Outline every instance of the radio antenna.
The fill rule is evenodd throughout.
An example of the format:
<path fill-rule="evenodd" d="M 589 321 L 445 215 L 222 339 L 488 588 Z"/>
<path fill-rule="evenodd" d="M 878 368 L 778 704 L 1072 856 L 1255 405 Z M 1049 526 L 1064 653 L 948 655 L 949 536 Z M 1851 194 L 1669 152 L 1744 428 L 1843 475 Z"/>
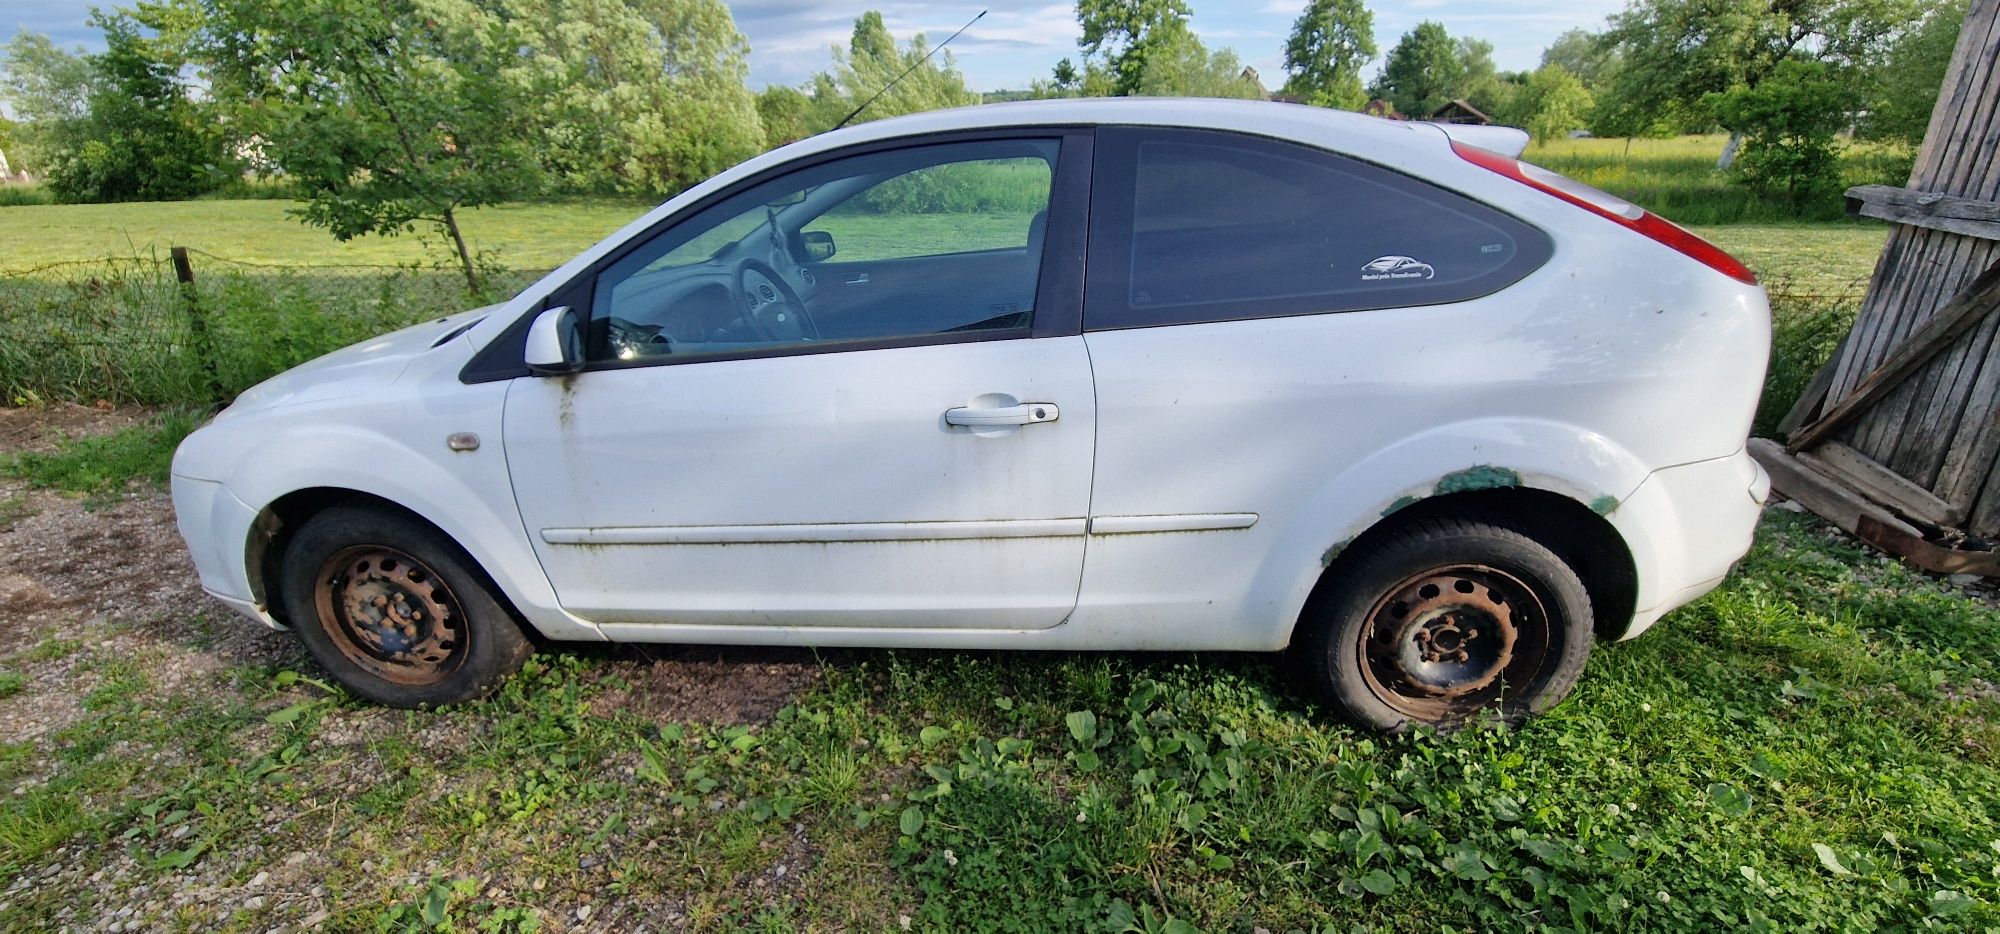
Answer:
<path fill-rule="evenodd" d="M 927 62 L 938 52 L 986 15 L 987 10 L 982 9 L 979 13 L 946 39 L 930 49 L 922 59 L 911 65 L 843 118 L 833 129 L 838 130 L 846 125 L 909 74 Z"/>

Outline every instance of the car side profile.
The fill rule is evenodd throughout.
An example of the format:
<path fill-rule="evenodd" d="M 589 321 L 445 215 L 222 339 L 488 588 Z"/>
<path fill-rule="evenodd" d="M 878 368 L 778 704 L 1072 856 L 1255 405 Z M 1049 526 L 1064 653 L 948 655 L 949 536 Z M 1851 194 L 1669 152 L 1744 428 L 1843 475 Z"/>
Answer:
<path fill-rule="evenodd" d="M 1541 713 L 1569 693 L 1595 641 L 1630 638 L 1719 583 L 1748 547 L 1769 483 L 1744 448 L 1770 345 L 1767 297 L 1746 269 L 1717 249 L 1637 207 L 1517 160 L 1519 134 L 1391 121 L 1295 105 L 1154 99 L 1057 101 L 984 106 L 883 120 L 817 136 L 761 155 L 675 197 L 503 303 L 365 341 L 251 388 L 181 445 L 171 470 L 177 518 L 207 592 L 252 619 L 295 632 L 321 665 L 357 694 L 394 706 L 447 704 L 481 696 L 546 640 L 1000 649 L 1295 651 L 1310 688 L 1341 716 L 1382 731 Z"/>

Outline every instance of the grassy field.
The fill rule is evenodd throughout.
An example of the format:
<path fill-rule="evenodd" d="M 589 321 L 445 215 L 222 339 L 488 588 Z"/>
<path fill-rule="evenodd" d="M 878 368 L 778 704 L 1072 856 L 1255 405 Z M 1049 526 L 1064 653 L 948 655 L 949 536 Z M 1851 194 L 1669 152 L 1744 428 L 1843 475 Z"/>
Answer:
<path fill-rule="evenodd" d="M 305 266 L 345 264 L 396 265 L 442 261 L 437 243 L 416 236 L 366 237 L 338 243 L 321 229 L 307 226 L 286 214 L 295 204 L 278 200 L 197 201 L 75 205 L 32 205 L 0 207 L 0 271 L 19 270 L 58 262 L 165 252 L 171 246 L 186 246 L 244 262 Z M 461 222 L 473 248 L 492 251 L 497 264 L 522 269 L 549 269 L 644 213 L 651 205 L 617 200 L 568 203 L 506 205 L 466 212 Z"/>
<path fill-rule="evenodd" d="M 1824 192 L 1802 204 L 1759 194 L 1715 170 L 1715 164 L 1727 141 L 1723 134 L 1655 139 L 1562 139 L 1529 147 L 1526 159 L 1648 207 L 1686 225 L 1783 222 L 1797 219 L 1832 220 L 1844 216 L 1844 203 L 1840 191 L 1851 185 L 1876 183 L 1901 184 L 1908 178 L 1911 155 L 1899 147 L 1871 143 L 1847 144 L 1842 155 L 1842 183 L 1838 190 Z"/>
<path fill-rule="evenodd" d="M 0 657 L 0 725 L 53 717 L 46 731 L 0 744 L 0 928 L 143 923 L 146 927 L 255 931 L 290 922 L 339 930 L 516 930 L 653 926 L 738 930 L 1198 930 L 1989 929 L 2000 922 L 2000 657 L 2000 609 L 1868 553 L 1814 520 L 1779 510 L 1767 518 L 1756 549 L 1726 585 L 1631 644 L 1600 646 L 1574 698 L 1526 728 L 1383 740 L 1340 727 L 1292 690 L 1285 666 L 1265 657 L 935 652 L 724 653 L 716 664 L 596 647 L 553 647 L 488 702 L 411 714 L 362 705 L 330 686 L 278 636 L 207 609 L 17 635 Z M 0 471 L 49 485 L 99 491 L 99 478 L 74 464 L 132 444 L 72 445 Z M 784 670 L 788 681 L 756 710 L 705 707 Z M 142 488 L 93 526 L 129 524 L 166 504 Z M 0 525 L 46 521 L 65 502 L 16 496 Z"/>

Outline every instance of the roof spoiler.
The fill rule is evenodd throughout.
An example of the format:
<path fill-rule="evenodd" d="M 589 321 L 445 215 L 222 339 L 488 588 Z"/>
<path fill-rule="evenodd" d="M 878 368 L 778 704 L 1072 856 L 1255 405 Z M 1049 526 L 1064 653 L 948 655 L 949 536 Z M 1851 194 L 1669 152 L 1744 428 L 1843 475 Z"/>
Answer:
<path fill-rule="evenodd" d="M 1511 127 L 1486 125 L 1434 123 L 1450 140 L 1488 150 L 1512 158 L 1519 158 L 1531 140 L 1529 134 L 1523 130 Z"/>

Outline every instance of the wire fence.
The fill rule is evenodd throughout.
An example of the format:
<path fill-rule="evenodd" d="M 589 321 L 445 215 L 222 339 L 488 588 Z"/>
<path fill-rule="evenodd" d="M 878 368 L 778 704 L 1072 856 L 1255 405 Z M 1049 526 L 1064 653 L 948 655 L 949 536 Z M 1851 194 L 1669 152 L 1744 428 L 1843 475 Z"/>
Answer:
<path fill-rule="evenodd" d="M 225 401 L 256 382 L 317 356 L 378 334 L 506 297 L 543 274 L 532 270 L 485 270 L 480 292 L 472 293 L 459 270 L 390 266 L 291 266 L 238 261 L 191 248 L 171 253 L 57 263 L 0 274 L 0 404 L 62 401 L 161 404 L 201 404 Z"/>

